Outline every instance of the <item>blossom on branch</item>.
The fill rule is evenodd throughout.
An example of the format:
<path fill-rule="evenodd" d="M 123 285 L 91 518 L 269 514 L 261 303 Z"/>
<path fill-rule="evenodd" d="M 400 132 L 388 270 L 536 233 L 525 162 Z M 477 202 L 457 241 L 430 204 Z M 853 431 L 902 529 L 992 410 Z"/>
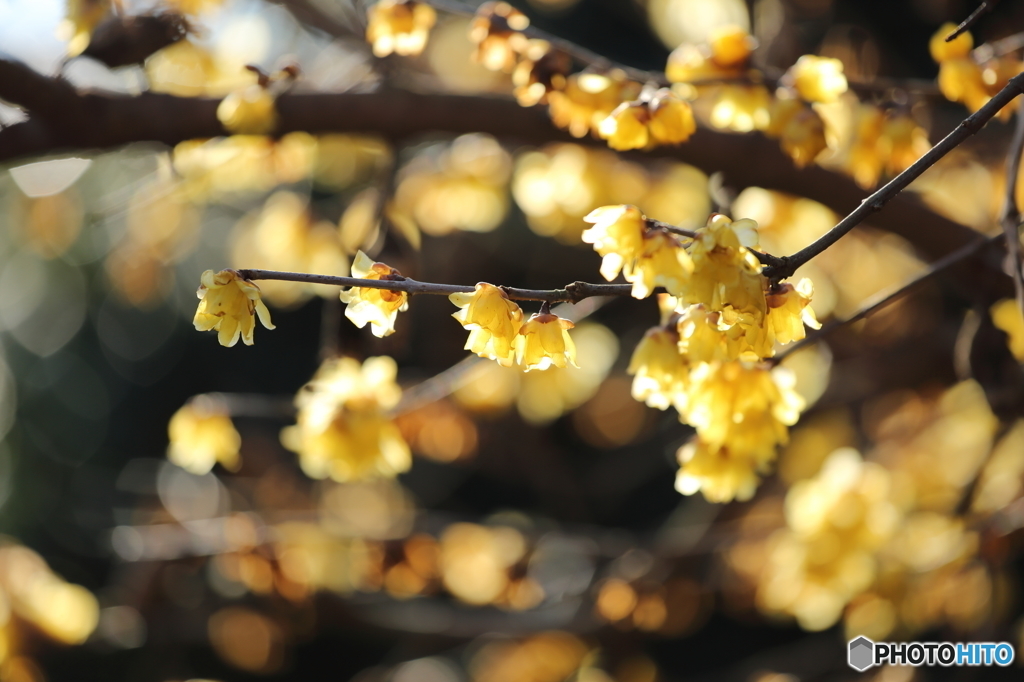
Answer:
<path fill-rule="evenodd" d="M 436 22 L 437 17 L 434 8 L 427 4 L 410 0 L 382 0 L 367 10 L 367 22 L 366 39 L 372 46 L 374 56 L 383 57 L 393 53 L 403 56 L 415 56 L 421 54 L 426 45 L 430 30 Z"/>
<path fill-rule="evenodd" d="M 600 124 L 598 131 L 601 137 L 607 140 L 610 148 L 620 151 L 634 149 L 648 149 L 660 145 L 673 145 L 686 141 L 696 130 L 696 124 L 690 104 L 677 96 L 669 89 L 663 88 L 651 94 L 641 94 L 640 100 L 620 103 Z"/>
<path fill-rule="evenodd" d="M 408 310 L 408 293 L 373 288 L 353 287 L 340 293 L 340 300 L 347 304 L 345 316 L 361 329 L 369 323 L 373 334 L 380 339 L 394 333 L 394 326 L 398 312 Z M 385 264 L 372 261 L 361 249 L 356 255 L 351 268 L 352 276 L 356 278 L 373 280 L 392 279 L 402 280 L 401 272 Z"/>
<path fill-rule="evenodd" d="M 545 370 L 552 366 L 563 368 L 570 364 L 577 368 L 575 345 L 567 331 L 575 326 L 572 322 L 547 312 L 542 312 L 533 315 L 522 327 L 516 341 L 516 360 L 527 371 L 534 369 Z"/>
<path fill-rule="evenodd" d="M 475 353 L 479 356 L 496 360 L 502 366 L 509 367 L 515 362 L 515 342 L 523 323 L 523 312 L 516 303 L 512 302 L 500 288 L 487 283 L 478 283 L 474 293 L 455 293 L 448 296 L 452 303 L 462 309 L 452 316 L 471 332 L 464 348 Z"/>
<path fill-rule="evenodd" d="M 846 92 L 848 88 L 847 80 L 843 72 L 843 63 L 838 59 L 821 57 L 814 55 L 803 55 L 797 61 L 787 72 L 784 77 L 784 81 L 790 82 L 802 99 L 809 102 L 831 103 L 837 101 L 840 95 Z"/>
<path fill-rule="evenodd" d="M 194 327 L 200 331 L 218 330 L 218 341 L 224 346 L 234 346 L 241 337 L 245 345 L 253 345 L 253 337 L 256 315 L 265 328 L 274 329 L 268 309 L 261 299 L 259 287 L 250 281 L 242 279 L 237 270 L 225 270 L 218 272 L 207 270 L 201 275 L 201 284 L 196 295 L 201 299 L 194 320 Z"/>

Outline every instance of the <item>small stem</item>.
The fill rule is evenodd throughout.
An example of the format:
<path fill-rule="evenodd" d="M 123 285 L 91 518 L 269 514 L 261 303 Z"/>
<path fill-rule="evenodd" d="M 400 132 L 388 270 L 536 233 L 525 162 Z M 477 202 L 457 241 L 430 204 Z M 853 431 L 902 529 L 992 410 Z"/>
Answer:
<path fill-rule="evenodd" d="M 983 0 L 977 8 L 951 33 L 945 39 L 946 42 L 950 42 L 969 29 L 984 15 L 992 11 L 999 0 Z"/>
<path fill-rule="evenodd" d="M 407 278 L 389 280 L 365 279 L 304 273 L 273 271 L 258 269 L 238 269 L 242 278 L 248 280 L 278 280 L 348 287 L 373 288 L 417 294 L 449 295 L 453 293 L 473 293 L 476 286 L 445 284 L 422 282 Z M 597 284 L 582 282 L 573 282 L 562 289 L 538 290 L 502 287 L 508 297 L 513 300 L 543 301 L 548 303 L 567 302 L 575 303 L 592 296 L 630 296 L 632 289 L 631 284 Z"/>
<path fill-rule="evenodd" d="M 654 229 L 660 229 L 691 239 L 696 239 L 698 234 L 694 231 L 678 227 L 665 222 L 647 218 L 646 220 L 649 228 Z"/>
<path fill-rule="evenodd" d="M 803 339 L 787 347 L 777 355 L 767 360 L 771 365 L 776 365 L 793 353 L 820 340 L 840 327 L 856 322 L 867 317 L 907 294 L 919 285 L 1004 238 L 1003 233 L 990 237 L 980 237 L 931 264 L 929 268 L 896 289 L 876 297 L 855 313 L 845 318 L 833 320 L 818 330 L 812 332 Z"/>
<path fill-rule="evenodd" d="M 890 200 L 953 149 L 978 131 L 1005 106 L 1024 91 L 1024 73 L 1010 79 L 1007 85 L 979 110 L 967 118 L 916 162 L 880 189 L 863 201 L 858 207 L 818 240 L 794 254 L 785 258 L 783 264 L 766 268 L 763 274 L 776 281 L 790 277 L 799 267 L 827 249 L 872 214 L 880 210 Z"/>

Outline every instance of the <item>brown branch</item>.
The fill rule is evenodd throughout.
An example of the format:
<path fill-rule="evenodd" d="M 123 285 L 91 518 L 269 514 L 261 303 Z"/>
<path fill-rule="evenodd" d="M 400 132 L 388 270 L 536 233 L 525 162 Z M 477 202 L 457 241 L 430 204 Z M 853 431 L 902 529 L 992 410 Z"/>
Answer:
<path fill-rule="evenodd" d="M 772 365 L 777 364 L 793 353 L 824 338 L 837 329 L 865 318 L 911 292 L 921 284 L 942 273 L 957 264 L 980 252 L 986 247 L 997 243 L 1005 237 L 1002 233 L 991 237 L 978 237 L 972 242 L 931 264 L 928 269 L 891 291 L 877 296 L 853 314 L 844 318 L 832 320 L 820 329 L 810 333 L 803 339 L 789 346 L 768 361 Z"/>
<path fill-rule="evenodd" d="M 29 108 L 31 119 L 0 130 L 0 163 L 46 154 L 111 149 L 132 143 L 147 142 L 172 146 L 188 139 L 217 137 L 226 134 L 216 116 L 219 100 L 146 93 L 136 96 L 93 92 L 79 93 L 64 82 L 42 76 L 20 63 L 0 59 L 0 99 Z M 342 132 L 375 134 L 397 143 L 433 132 L 452 134 L 480 132 L 520 143 L 537 144 L 568 142 L 605 147 L 603 142 L 587 138 L 578 140 L 554 128 L 542 108 L 522 108 L 511 99 L 398 91 L 380 91 L 369 93 L 288 93 L 278 98 L 279 134 L 297 131 L 313 133 Z M 629 158 L 670 158 L 689 163 L 708 173 L 723 172 L 734 186 L 758 186 L 798 195 L 824 203 L 842 214 L 859 201 L 863 192 L 851 179 L 816 166 L 798 170 L 774 141 L 759 135 L 738 135 L 701 129 L 684 145 L 625 155 Z M 927 258 L 936 259 L 970 242 L 976 232 L 930 211 L 914 198 L 898 197 L 872 221 L 873 226 L 901 235 L 915 245 Z"/>
<path fill-rule="evenodd" d="M 1006 163 L 1006 185 L 1003 204 L 1000 214 L 1000 224 L 1006 239 L 1006 265 L 1013 280 L 1016 300 L 1019 308 L 1024 311 L 1024 263 L 1022 263 L 1019 230 L 1022 217 L 1016 199 L 1016 193 L 1024 144 L 1024 117 L 1018 111 L 1015 130 Z"/>
<path fill-rule="evenodd" d="M 258 269 L 238 269 L 239 274 L 246 280 L 278 280 L 338 286 L 381 289 L 416 294 L 449 295 L 455 293 L 473 293 L 475 286 L 421 282 L 410 278 L 390 279 L 365 279 L 304 273 L 274 271 Z M 597 296 L 630 296 L 633 286 L 629 284 L 595 284 L 583 282 L 574 282 L 561 289 L 535 290 L 501 286 L 508 298 L 513 300 L 540 301 L 548 303 L 566 302 L 575 303 L 587 298 Z"/>
<path fill-rule="evenodd" d="M 964 21 L 959 24 L 953 32 L 946 36 L 945 41 L 949 42 L 953 40 L 976 24 L 984 14 L 991 12 L 998 3 L 998 0 L 983 0 L 980 4 Z"/>
<path fill-rule="evenodd" d="M 948 153 L 977 132 L 1004 107 L 1024 91 L 1024 73 L 1010 79 L 1007 85 L 979 110 L 967 118 L 916 162 L 865 200 L 845 218 L 819 239 L 793 255 L 783 258 L 784 263 L 764 269 L 764 274 L 774 280 L 784 279 L 791 276 L 801 266 L 827 249 L 873 213 L 880 211 L 882 207 L 918 177 Z"/>

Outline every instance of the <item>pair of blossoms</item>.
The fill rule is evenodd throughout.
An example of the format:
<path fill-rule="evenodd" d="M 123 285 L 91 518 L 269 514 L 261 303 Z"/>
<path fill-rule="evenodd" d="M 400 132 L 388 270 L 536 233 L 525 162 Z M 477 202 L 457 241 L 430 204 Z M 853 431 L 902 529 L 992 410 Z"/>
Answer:
<path fill-rule="evenodd" d="M 751 498 L 763 473 L 775 459 L 777 446 L 788 442 L 788 427 L 796 423 L 804 401 L 794 392 L 792 375 L 781 369 L 772 370 L 760 361 L 775 355 L 775 346 L 805 338 L 804 326 L 819 327 L 809 304 L 814 288 L 806 278 L 797 284 L 769 283 L 753 250 L 758 242 L 755 222 L 748 219 L 735 221 L 716 213 L 685 245 L 676 234 L 648 221 L 635 206 L 600 207 L 584 219 L 595 224 L 582 235 L 603 258 L 601 273 L 609 281 L 621 273 L 632 285 L 635 298 L 647 298 L 656 287 L 663 287 L 661 324 L 649 330 L 633 354 L 628 371 L 634 375 L 632 397 L 660 410 L 675 406 L 681 421 L 694 427 L 697 435 L 680 449 L 676 488 L 685 495 L 701 491 L 708 500 L 717 502 Z"/>
<path fill-rule="evenodd" d="M 453 315 L 470 333 L 465 348 L 508 367 L 518 364 L 526 370 L 576 366 L 576 346 L 567 332 L 574 324 L 549 312 L 546 305 L 526 321 L 523 311 L 498 287 L 480 282 L 473 292 L 450 294 L 450 300 L 462 310 Z M 269 329 L 273 329 L 269 311 L 261 299 L 259 287 L 234 270 L 215 271 L 209 270 L 203 273 L 197 295 L 201 299 L 194 320 L 195 329 L 202 331 L 217 330 L 221 345 L 234 346 L 240 338 L 245 345 L 252 345 L 256 316 Z M 340 293 L 341 301 L 347 304 L 345 315 L 361 329 L 369 324 L 374 335 L 382 338 L 393 333 L 397 314 L 408 309 L 408 293 L 368 287 L 353 287 Z M 368 280 L 401 280 L 403 276 L 397 270 L 383 263 L 376 263 L 361 251 L 356 254 L 352 267 L 352 277 Z"/>

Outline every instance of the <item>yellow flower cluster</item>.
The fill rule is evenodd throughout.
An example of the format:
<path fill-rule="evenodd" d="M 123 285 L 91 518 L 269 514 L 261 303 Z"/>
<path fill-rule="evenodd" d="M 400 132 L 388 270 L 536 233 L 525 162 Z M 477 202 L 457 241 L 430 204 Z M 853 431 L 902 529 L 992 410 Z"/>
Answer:
<path fill-rule="evenodd" d="M 237 470 L 241 464 L 239 454 L 241 439 L 233 424 L 226 406 L 216 398 L 204 395 L 193 398 L 175 413 L 168 424 L 169 446 L 167 452 L 168 460 L 194 474 L 201 475 L 208 473 L 218 462 L 231 471 Z"/>
<path fill-rule="evenodd" d="M 353 287 L 340 293 L 340 300 L 347 305 L 345 312 L 346 317 L 358 327 L 363 328 L 369 323 L 373 334 L 379 338 L 393 334 L 398 312 L 405 312 L 408 308 L 408 293 L 365 287 Z M 360 250 L 356 255 L 351 268 L 352 277 L 371 280 L 399 280 L 404 279 L 399 271 L 383 263 L 375 262 Z"/>
<path fill-rule="evenodd" d="M 587 73 L 573 74 L 567 78 L 564 89 L 554 91 L 548 94 L 549 113 L 553 123 L 560 128 L 568 130 L 573 137 L 581 138 L 592 132 L 597 133 L 602 121 L 610 115 L 620 104 L 634 100 L 640 94 L 641 88 L 640 84 L 629 80 L 620 71 L 612 71 L 607 74 Z"/>
<path fill-rule="evenodd" d="M 511 73 L 515 68 L 518 57 L 526 49 L 528 42 L 522 32 L 529 26 L 529 20 L 524 14 L 507 3 L 490 1 L 485 3 L 479 7 L 470 29 L 470 39 L 476 46 L 474 60 L 491 70 Z"/>
<path fill-rule="evenodd" d="M 252 345 L 256 315 L 265 328 L 274 329 L 268 309 L 261 299 L 259 287 L 250 281 L 242 279 L 236 270 L 225 270 L 218 272 L 207 270 L 201 275 L 201 284 L 196 295 L 201 299 L 194 318 L 194 327 L 200 331 L 217 330 L 219 343 L 224 346 L 234 346 L 240 337 L 246 345 Z"/>
<path fill-rule="evenodd" d="M 954 40 L 947 43 L 944 38 L 957 27 L 951 23 L 946 23 L 934 34 L 929 44 L 931 56 L 939 65 L 938 85 L 943 95 L 951 101 L 961 102 L 972 112 L 977 111 L 1005 86 L 1009 79 L 1024 70 L 1024 63 L 1010 56 L 995 56 L 979 64 L 976 52 L 972 53 L 973 38 L 970 32 L 964 32 Z M 1019 106 L 1015 98 L 996 115 L 1001 120 L 1006 121 Z"/>
<path fill-rule="evenodd" d="M 389 356 L 369 357 L 362 365 L 351 357 L 327 360 L 308 384 L 296 396 L 297 424 L 282 430 L 281 439 L 284 446 L 298 454 L 302 470 L 313 479 L 329 478 L 341 482 L 380 477 L 392 477 L 409 469 L 411 462 L 411 451 L 387 412 L 401 399 L 401 390 L 396 383 L 397 365 Z"/>
<path fill-rule="evenodd" d="M 499 288 L 486 283 L 478 283 L 473 293 L 454 293 L 448 298 L 462 310 L 452 316 L 471 332 L 465 347 L 481 357 L 493 359 L 506 368 L 518 363 L 526 371 L 552 367 L 565 368 L 568 364 L 577 367 L 575 346 L 567 331 L 575 326 L 569 321 L 547 312 L 536 313 L 524 322 L 522 310 Z"/>
<path fill-rule="evenodd" d="M 686 141 L 696 130 L 696 123 L 689 103 L 681 99 L 666 87 L 656 91 L 642 94 L 637 101 L 620 103 L 600 124 L 598 130 L 601 137 L 607 140 L 610 147 L 615 150 L 646 149 L 661 145 L 673 145 Z"/>
<path fill-rule="evenodd" d="M 403 56 L 415 56 L 421 54 L 427 42 L 430 30 L 436 22 L 436 11 L 430 5 L 412 0 L 382 0 L 367 10 L 367 20 L 366 39 L 372 46 L 374 56 L 383 57 L 393 53 Z"/>
<path fill-rule="evenodd" d="M 853 598 L 871 586 L 878 572 L 877 551 L 894 537 L 903 516 L 893 499 L 890 473 L 877 463 L 865 463 L 854 449 L 844 448 L 831 454 L 816 477 L 793 485 L 786 497 L 785 510 L 788 527 L 772 538 L 768 563 L 762 575 L 757 596 L 759 606 L 769 612 L 782 612 L 794 616 L 805 630 L 820 630 L 830 627 L 842 616 L 844 609 Z"/>
<path fill-rule="evenodd" d="M 597 209 L 585 219 L 595 224 L 582 235 L 602 257 L 601 275 L 612 281 L 621 271 L 639 299 L 647 296 L 660 285 L 672 296 L 662 296 L 663 324 L 650 330 L 635 350 L 628 370 L 634 377 L 632 396 L 658 409 L 677 408 L 681 420 L 695 427 L 698 438 L 679 452 L 681 468 L 676 487 L 686 495 L 701 490 L 709 500 L 749 499 L 756 487 L 758 475 L 774 460 L 776 447 L 787 442 L 788 426 L 795 424 L 804 401 L 793 391 L 793 380 L 782 370 L 772 371 L 756 362 L 774 355 L 776 344 L 792 343 L 805 337 L 804 326 L 819 326 L 809 305 L 812 292 L 811 282 L 769 284 L 753 249 L 758 243 L 756 223 L 748 219 L 735 221 L 716 213 L 686 244 L 662 226 L 651 224 L 635 206 L 608 206 Z"/>
<path fill-rule="evenodd" d="M 927 133 L 918 125 L 909 112 L 896 110 L 887 112 L 872 104 L 860 103 L 852 107 L 852 124 L 850 128 L 850 141 L 840 162 L 841 168 L 855 179 L 858 185 L 866 189 L 875 187 L 883 171 L 892 176 L 900 173 L 920 158 L 930 147 Z"/>
<path fill-rule="evenodd" d="M 843 65 L 840 60 L 812 55 L 804 55 L 789 69 L 783 78 L 784 82 L 790 83 L 802 99 L 808 102 L 830 103 L 835 101 L 848 89 L 848 84 L 843 72 Z"/>

